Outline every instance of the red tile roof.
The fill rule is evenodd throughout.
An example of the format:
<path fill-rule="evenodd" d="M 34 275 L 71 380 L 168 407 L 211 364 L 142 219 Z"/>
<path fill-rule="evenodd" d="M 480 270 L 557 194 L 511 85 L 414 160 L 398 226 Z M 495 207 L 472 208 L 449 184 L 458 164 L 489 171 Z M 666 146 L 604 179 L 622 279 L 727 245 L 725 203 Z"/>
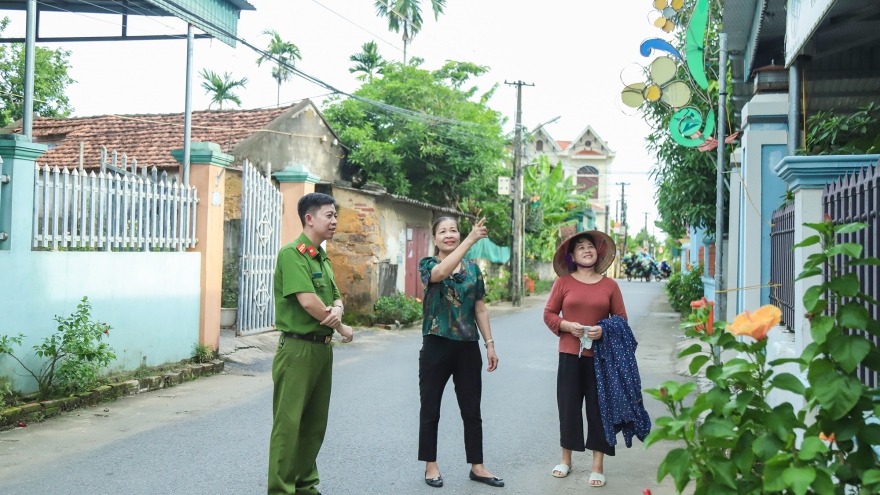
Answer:
<path fill-rule="evenodd" d="M 593 150 L 581 150 L 581 151 L 574 153 L 573 156 L 603 156 L 602 152 L 598 152 Z"/>
<path fill-rule="evenodd" d="M 564 150 L 570 145 L 572 141 L 565 141 L 557 140 L 556 142 L 561 149 Z"/>
<path fill-rule="evenodd" d="M 138 167 L 155 166 L 160 168 L 179 167 L 170 154 L 171 150 L 183 148 L 183 133 L 184 113 L 173 114 L 131 115 L 120 116 L 114 115 L 62 119 L 40 118 L 33 123 L 33 130 L 36 141 L 57 145 L 41 157 L 37 162 L 63 167 L 76 167 L 79 162 L 79 143 L 84 142 L 84 168 L 95 168 L 100 166 L 100 147 L 105 145 L 109 152 L 116 150 L 120 156 L 125 152 L 129 160 L 137 159 Z M 241 142 L 293 107 L 270 108 L 272 109 L 193 112 L 191 141 L 209 141 L 219 144 L 224 152 L 228 152 Z M 19 127 L 11 132 L 21 132 Z"/>

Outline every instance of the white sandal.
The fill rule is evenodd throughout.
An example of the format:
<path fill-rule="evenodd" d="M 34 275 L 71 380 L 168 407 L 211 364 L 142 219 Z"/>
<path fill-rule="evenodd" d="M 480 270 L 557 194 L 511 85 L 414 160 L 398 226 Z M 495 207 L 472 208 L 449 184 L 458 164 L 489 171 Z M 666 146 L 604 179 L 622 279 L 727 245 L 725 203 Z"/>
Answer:
<path fill-rule="evenodd" d="M 591 487 L 600 487 L 605 486 L 606 480 L 603 474 L 593 472 L 590 476 L 589 481 Z M 598 484 L 593 484 L 594 481 L 598 481 Z"/>
<path fill-rule="evenodd" d="M 564 464 L 560 464 L 554 467 L 551 473 L 554 477 L 561 478 L 565 478 L 569 474 L 571 470 L 571 466 Z M 561 475 L 557 474 L 557 472 L 563 473 Z"/>

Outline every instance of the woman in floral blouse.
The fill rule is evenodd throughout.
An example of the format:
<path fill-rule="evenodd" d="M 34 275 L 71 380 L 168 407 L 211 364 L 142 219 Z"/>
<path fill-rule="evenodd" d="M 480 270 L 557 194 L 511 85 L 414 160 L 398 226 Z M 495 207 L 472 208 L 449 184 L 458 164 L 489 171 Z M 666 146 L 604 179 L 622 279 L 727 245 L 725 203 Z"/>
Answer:
<path fill-rule="evenodd" d="M 444 216 L 433 223 L 432 231 L 435 247 L 434 256 L 420 259 L 419 270 L 424 289 L 423 345 L 419 356 L 420 418 L 419 445 L 419 460 L 426 462 L 425 481 L 431 487 L 442 487 L 443 482 L 436 459 L 438 428 L 441 398 L 451 375 L 463 420 L 467 462 L 471 464 L 470 479 L 498 487 L 504 486 L 503 480 L 492 475 L 483 465 L 482 438 L 482 424 L 480 408 L 482 359 L 478 342 L 478 330 L 484 339 L 489 363 L 487 371 L 492 372 L 497 368 L 498 361 L 491 333 L 487 308 L 484 301 L 485 287 L 480 269 L 472 260 L 464 260 L 465 253 L 479 240 L 487 237 L 485 218 L 477 222 L 462 243 L 457 220 Z"/>

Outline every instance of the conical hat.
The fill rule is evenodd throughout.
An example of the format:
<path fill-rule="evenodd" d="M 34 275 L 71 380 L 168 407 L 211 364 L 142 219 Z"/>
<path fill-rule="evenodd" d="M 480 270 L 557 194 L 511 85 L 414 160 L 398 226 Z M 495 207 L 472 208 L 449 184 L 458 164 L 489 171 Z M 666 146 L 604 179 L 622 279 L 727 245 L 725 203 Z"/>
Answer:
<path fill-rule="evenodd" d="M 611 265 L 616 255 L 616 246 L 612 238 L 603 232 L 595 230 L 590 230 L 576 233 L 568 238 L 558 247 L 553 259 L 553 267 L 558 276 L 562 277 L 575 271 L 576 266 L 568 255 L 570 243 L 577 238 L 587 235 L 592 236 L 598 255 L 598 259 L 594 267 L 595 272 L 601 274 L 605 272 Z"/>

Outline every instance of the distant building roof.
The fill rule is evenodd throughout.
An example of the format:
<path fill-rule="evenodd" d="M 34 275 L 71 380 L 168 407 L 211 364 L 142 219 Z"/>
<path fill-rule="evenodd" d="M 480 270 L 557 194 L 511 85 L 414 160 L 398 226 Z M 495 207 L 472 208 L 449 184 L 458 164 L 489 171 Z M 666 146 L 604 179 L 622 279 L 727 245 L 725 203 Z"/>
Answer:
<path fill-rule="evenodd" d="M 137 159 L 138 167 L 148 166 L 162 168 L 175 167 L 179 165 L 170 154 L 171 150 L 183 148 L 183 135 L 184 113 L 171 114 L 133 115 L 109 115 L 62 119 L 40 118 L 34 121 L 33 132 L 35 141 L 50 145 L 51 149 L 40 158 L 39 162 L 61 167 L 75 167 L 79 165 L 80 142 L 83 143 L 84 168 L 94 168 L 100 165 L 100 149 L 103 144 L 109 151 L 116 150 L 119 154 L 126 153 L 129 160 Z M 205 141 L 219 144 L 224 152 L 230 152 L 240 143 L 263 129 L 284 114 L 312 104 L 309 100 L 304 100 L 293 106 L 267 109 L 193 112 L 191 141 Z M 6 128 L 3 132 L 20 132 L 20 122 Z"/>
<path fill-rule="evenodd" d="M 564 150 L 570 145 L 572 141 L 565 141 L 557 140 L 556 142 L 561 149 Z"/>
<path fill-rule="evenodd" d="M 593 150 L 589 150 L 585 149 L 577 152 L 572 155 L 573 156 L 604 156 L 604 154 Z"/>

